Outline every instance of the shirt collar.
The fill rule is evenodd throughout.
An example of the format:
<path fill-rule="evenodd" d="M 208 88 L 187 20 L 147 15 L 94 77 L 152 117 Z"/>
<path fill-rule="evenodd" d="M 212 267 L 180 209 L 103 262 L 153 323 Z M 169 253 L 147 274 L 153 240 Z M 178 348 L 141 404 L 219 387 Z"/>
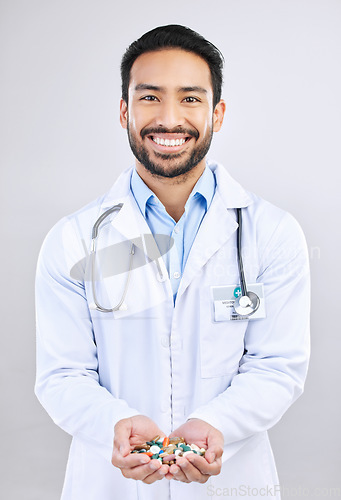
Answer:
<path fill-rule="evenodd" d="M 158 200 L 156 196 L 145 183 L 134 168 L 132 173 L 131 180 L 131 190 L 138 205 L 144 217 L 146 217 L 146 207 L 147 203 L 153 200 L 156 204 Z"/>
<path fill-rule="evenodd" d="M 202 197 L 206 204 L 206 210 L 208 209 L 212 201 L 215 192 L 216 184 L 215 178 L 214 174 L 211 169 L 206 166 L 202 174 L 195 185 L 186 203 L 185 208 L 186 209 L 192 201 L 193 199 L 198 197 Z"/>
<path fill-rule="evenodd" d="M 188 209 L 194 198 L 202 197 L 206 204 L 206 210 L 208 209 L 212 201 L 214 194 L 216 185 L 215 176 L 211 169 L 206 166 L 202 174 L 198 180 L 189 196 L 184 209 Z M 161 204 L 157 197 L 145 183 L 134 168 L 132 173 L 130 185 L 131 185 L 131 190 L 142 214 L 146 217 L 146 209 L 147 205 L 154 205 Z"/>

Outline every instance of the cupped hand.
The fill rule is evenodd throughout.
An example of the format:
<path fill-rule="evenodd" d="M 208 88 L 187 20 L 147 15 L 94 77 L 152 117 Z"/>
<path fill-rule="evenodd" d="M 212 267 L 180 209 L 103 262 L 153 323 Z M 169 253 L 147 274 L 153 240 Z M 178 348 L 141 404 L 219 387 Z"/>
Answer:
<path fill-rule="evenodd" d="M 222 433 L 217 429 L 206 422 L 199 419 L 191 419 L 171 433 L 170 437 L 175 436 L 182 436 L 188 444 L 195 444 L 201 448 L 207 449 L 204 457 L 194 453 L 189 454 L 184 457 L 177 457 L 176 464 L 170 466 L 169 472 L 165 475 L 167 479 L 175 479 L 179 481 L 188 483 L 193 482 L 205 483 L 211 475 L 218 475 L 221 471 L 224 440 Z"/>
<path fill-rule="evenodd" d="M 157 435 L 161 437 L 166 436 L 151 419 L 142 415 L 138 415 L 130 418 L 120 420 L 115 426 L 114 445 L 112 459 L 112 464 L 120 469 L 124 477 L 142 481 L 145 483 L 150 484 L 165 477 L 169 472 L 169 466 L 155 459 L 151 459 L 146 454 L 138 453 L 130 454 L 131 450 L 137 445 L 142 444 Z"/>

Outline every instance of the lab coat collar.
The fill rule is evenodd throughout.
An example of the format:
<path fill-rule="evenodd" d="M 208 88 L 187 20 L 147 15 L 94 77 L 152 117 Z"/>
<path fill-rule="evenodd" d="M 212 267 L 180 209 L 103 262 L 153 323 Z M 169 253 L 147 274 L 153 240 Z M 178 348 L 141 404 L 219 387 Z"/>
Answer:
<path fill-rule="evenodd" d="M 207 166 L 214 172 L 216 179 L 217 190 L 220 195 L 225 208 L 229 209 L 238 208 L 243 208 L 249 206 L 253 201 L 247 191 L 235 180 L 231 176 L 224 167 L 220 164 L 213 162 L 208 162 Z"/>
<path fill-rule="evenodd" d="M 102 212 L 117 204 L 122 203 L 123 205 L 120 211 L 115 216 L 112 221 L 112 225 L 127 239 L 135 239 L 142 234 L 150 234 L 150 229 L 145 219 L 142 215 L 139 209 L 136 201 L 131 190 L 131 178 L 134 167 L 131 167 L 122 172 L 104 199 L 101 206 L 101 212 Z"/>
<path fill-rule="evenodd" d="M 221 197 L 224 205 L 226 209 L 238 208 L 242 208 L 250 205 L 253 201 L 252 199 L 245 189 L 236 181 L 232 177 L 222 165 L 208 160 L 207 165 L 214 173 L 216 178 L 217 190 Z M 102 203 L 102 208 L 103 210 L 107 209 L 126 198 L 130 193 L 131 177 L 134 167 L 130 167 L 121 173 L 115 183 L 105 197 Z"/>
<path fill-rule="evenodd" d="M 103 211 L 120 202 L 126 199 L 129 194 L 130 190 L 130 182 L 132 173 L 134 167 L 129 167 L 121 173 L 112 187 L 109 191 L 105 196 L 101 205 Z"/>
<path fill-rule="evenodd" d="M 119 212 L 114 215 L 111 223 L 118 233 L 126 239 L 132 241 L 136 245 L 145 253 L 144 235 L 151 234 L 149 227 L 146 221 L 139 210 L 135 199 L 131 191 L 130 186 L 131 177 L 133 170 L 132 166 L 121 173 L 115 183 L 105 197 L 101 204 L 101 214 L 110 208 L 122 202 L 123 205 Z M 153 250 L 154 254 L 158 252 L 158 250 Z M 156 243 L 152 246 L 157 248 Z M 153 239 L 151 237 L 149 241 Z"/>
<path fill-rule="evenodd" d="M 217 189 L 207 213 L 203 220 L 191 249 L 177 295 L 177 301 L 200 270 L 213 255 L 232 237 L 238 226 L 235 216 L 234 208 L 243 208 L 249 206 L 253 201 L 249 194 L 244 190 L 240 184 L 233 179 L 221 165 L 214 163 L 208 163 L 208 167 L 213 171 L 216 177 Z M 104 199 L 101 207 L 102 212 L 116 204 L 123 203 L 123 207 L 113 220 L 112 224 L 118 232 L 126 238 L 134 241 L 141 250 L 146 250 L 143 235 L 151 234 L 149 226 L 140 211 L 130 188 L 130 183 L 133 167 L 126 170 L 121 174 L 112 188 Z M 166 273 L 165 265 L 158 251 L 155 241 L 150 250 L 154 256 L 157 255 L 163 273 Z M 141 234 L 142 239 L 136 239 Z"/>

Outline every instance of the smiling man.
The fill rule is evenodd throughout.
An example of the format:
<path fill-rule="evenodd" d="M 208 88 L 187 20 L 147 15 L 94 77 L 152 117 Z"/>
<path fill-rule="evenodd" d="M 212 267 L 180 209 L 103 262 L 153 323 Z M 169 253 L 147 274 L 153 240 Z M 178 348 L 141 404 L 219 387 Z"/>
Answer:
<path fill-rule="evenodd" d="M 190 51 L 175 47 L 167 47 L 160 51 L 144 52 L 134 62 L 131 68 L 128 89 L 122 91 L 120 119 L 123 127 L 127 128 L 129 142 L 136 161 L 136 171 L 146 184 L 163 203 L 167 212 L 177 222 L 183 213 L 185 204 L 192 189 L 205 169 L 206 156 L 211 144 L 213 133 L 221 129 L 226 105 L 218 96 L 213 94 L 212 75 L 208 63 L 200 56 Z M 122 73 L 129 60 L 129 50 L 122 63 Z M 218 51 L 212 51 L 215 57 L 219 57 Z"/>
<path fill-rule="evenodd" d="M 280 488 L 267 433 L 302 392 L 309 358 L 309 274 L 306 245 L 301 229 L 292 216 L 242 188 L 221 165 L 206 160 L 214 132 L 221 130 L 226 106 L 221 98 L 223 57 L 217 48 L 196 32 L 177 24 L 155 28 L 130 45 L 121 63 L 122 91 L 119 122 L 126 129 L 136 165 L 124 171 L 108 193 L 56 224 L 45 239 L 38 262 L 36 286 L 37 322 L 37 396 L 56 423 L 73 436 L 62 500 L 120 500 L 199 499 L 223 494 L 235 500 L 249 491 L 252 498 L 280 498 Z M 178 456 L 172 465 L 143 453 L 131 453 L 135 445 L 140 445 L 156 436 L 180 436 L 206 450 L 204 457 L 195 453 Z"/>
<path fill-rule="evenodd" d="M 139 175 L 146 169 L 152 174 L 172 178 L 182 176 L 196 167 L 200 175 L 205 167 L 205 158 L 211 143 L 213 132 L 219 130 L 222 123 L 225 106 L 222 100 L 213 107 L 213 92 L 209 65 L 196 54 L 179 49 L 166 49 L 161 52 L 148 52 L 140 56 L 132 66 L 127 101 L 121 100 L 121 125 L 127 127 L 130 146 L 138 162 Z M 197 83 L 189 85 L 189 81 Z"/>

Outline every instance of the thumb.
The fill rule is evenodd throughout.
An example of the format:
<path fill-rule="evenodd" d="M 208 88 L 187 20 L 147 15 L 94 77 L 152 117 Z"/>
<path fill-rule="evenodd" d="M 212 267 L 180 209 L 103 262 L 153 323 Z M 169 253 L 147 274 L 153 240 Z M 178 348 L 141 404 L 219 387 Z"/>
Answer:
<path fill-rule="evenodd" d="M 208 447 L 205 453 L 205 457 L 209 464 L 213 462 L 217 459 L 221 458 L 221 457 L 223 453 L 223 438 L 220 432 L 219 433 L 219 434 L 211 436 L 208 440 Z"/>
<path fill-rule="evenodd" d="M 131 435 L 132 425 L 130 419 L 123 419 L 118 422 L 115 426 L 114 442 L 114 446 L 119 452 L 123 456 L 127 456 L 130 452 L 130 448 L 129 439 Z"/>

